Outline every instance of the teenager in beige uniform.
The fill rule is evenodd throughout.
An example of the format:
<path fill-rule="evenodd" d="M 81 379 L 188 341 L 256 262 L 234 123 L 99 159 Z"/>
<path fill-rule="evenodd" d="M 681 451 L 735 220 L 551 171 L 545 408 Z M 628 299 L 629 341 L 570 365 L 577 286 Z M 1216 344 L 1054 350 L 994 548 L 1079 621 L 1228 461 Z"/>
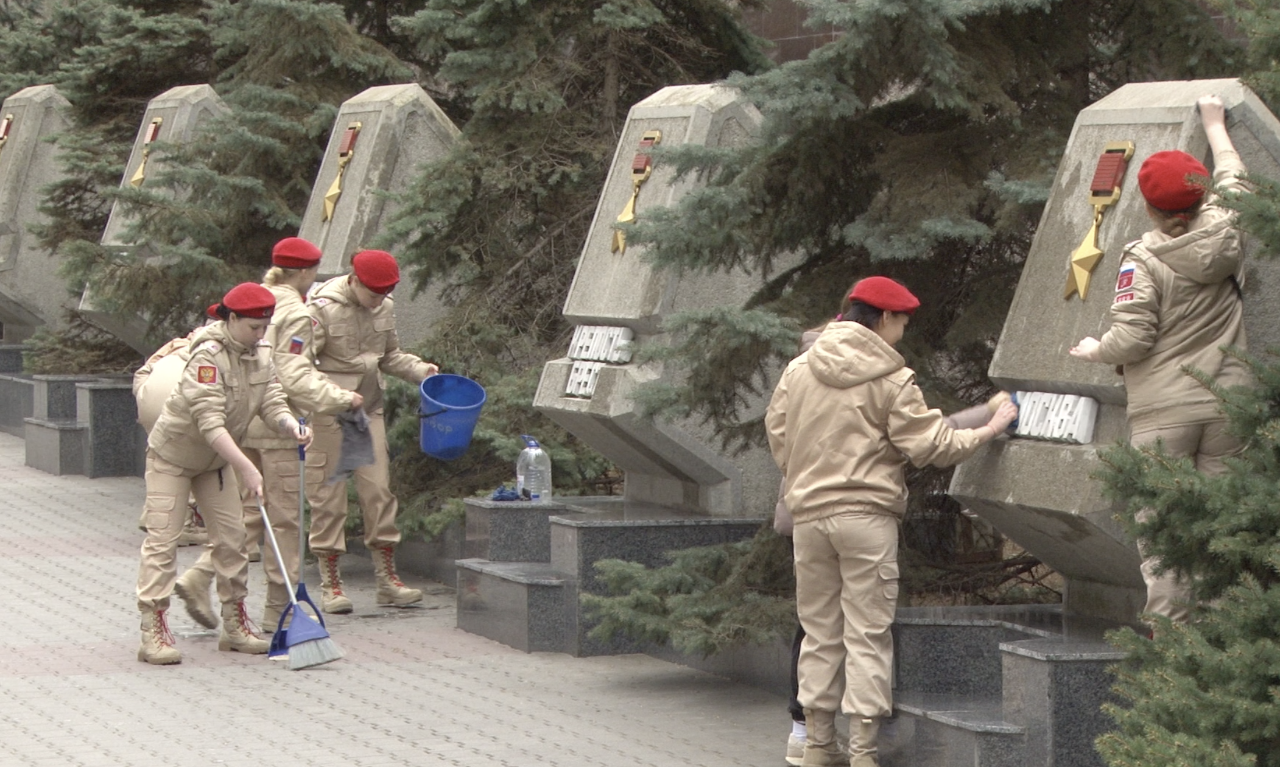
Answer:
<path fill-rule="evenodd" d="M 296 414 L 335 413 L 361 406 L 364 401 L 360 394 L 342 389 L 317 371 L 311 357 L 311 318 L 303 299 L 315 280 L 322 253 L 313 243 L 292 236 L 277 243 L 272 250 L 272 268 L 265 274 L 263 285 L 275 298 L 276 303 L 265 340 L 272 350 L 272 358 L 291 410 Z M 265 505 L 286 569 L 296 583 L 299 565 L 299 465 L 296 440 L 281 437 L 260 418 L 254 418 L 240 447 L 262 475 Z M 175 590 L 193 619 L 211 629 L 217 625 L 208 593 L 215 572 L 209 550 L 176 581 Z M 268 583 L 262 626 L 267 632 L 273 631 L 290 600 L 277 560 L 269 551 L 262 559 Z M 307 453 L 307 495 L 315 495 L 324 477 L 327 456 L 316 449 Z M 244 519 L 248 545 L 262 537 L 263 525 L 255 497 L 244 498 Z"/>
<path fill-rule="evenodd" d="M 1226 471 L 1224 459 L 1240 451 L 1242 444 L 1229 431 L 1215 395 L 1183 371 L 1187 367 L 1204 372 L 1225 388 L 1250 382 L 1249 369 L 1239 360 L 1223 352 L 1221 347 L 1246 348 L 1240 285 L 1243 274 L 1243 239 L 1233 212 L 1220 206 L 1217 195 L 1207 195 L 1201 180 L 1210 176 L 1203 164 L 1183 151 L 1163 151 L 1150 156 L 1139 171 L 1139 185 L 1156 228 L 1126 247 L 1110 312 L 1112 326 L 1101 339 L 1084 338 L 1069 354 L 1083 360 L 1123 366 L 1131 446 L 1151 446 L 1161 440 L 1168 455 L 1193 458 L 1197 469 L 1210 476 Z M 1224 105 L 1217 96 L 1201 97 L 1197 105 L 1215 163 L 1213 182 L 1222 189 L 1246 191 L 1239 176 L 1246 171 L 1226 130 Z M 1190 583 L 1172 572 L 1158 573 L 1159 558 L 1145 556 L 1141 567 L 1148 594 L 1145 612 L 1184 622 L 1189 618 L 1192 599 Z"/>
<path fill-rule="evenodd" d="M 170 396 L 149 436 L 146 459 L 144 516 L 146 537 L 142 545 L 136 596 L 142 616 L 139 660 L 162 666 L 181 662 L 165 617 L 175 578 L 176 542 L 183 526 L 185 501 L 193 493 L 209 528 L 223 622 L 218 649 L 260 654 L 267 651 L 268 643 L 256 635 L 245 611 L 247 562 L 239 483 L 229 468 L 239 473 L 245 494 L 261 496 L 263 478 L 237 445 L 255 414 L 305 445 L 310 436 L 290 413 L 267 348 L 260 344 L 276 301 L 269 291 L 256 284 L 242 283 L 227 293 L 220 304 L 209 309 L 221 319 L 195 333 L 180 383 Z"/>
<path fill-rule="evenodd" d="M 342 388 L 362 394 L 369 417 L 375 463 L 355 470 L 354 476 L 364 522 L 364 541 L 373 556 L 377 581 L 377 604 L 401 607 L 421 601 L 422 591 L 405 587 L 394 569 L 394 551 L 401 538 L 395 523 L 398 506 L 389 486 L 389 459 L 383 415 L 384 375 L 393 375 L 415 384 L 438 372 L 438 367 L 400 349 L 390 293 L 399 281 L 398 265 L 390 253 L 366 249 L 352 258 L 352 273 L 330 279 L 316 289 L 310 302 L 317 368 Z M 323 484 L 314 497 L 309 545 L 320 561 L 322 611 L 333 613 L 351 613 L 353 605 L 343 592 L 338 559 L 346 551 L 344 527 L 347 515 L 347 498 L 345 482 Z M 340 455 L 342 434 L 334 416 L 318 416 L 315 421 L 316 448 L 330 457 Z"/>
<path fill-rule="evenodd" d="M 898 523 L 906 509 L 905 464 L 947 466 L 960 462 L 1007 428 L 1017 413 L 1012 403 L 1001 404 L 987 426 L 963 430 L 951 429 L 940 411 L 928 409 L 904 359 L 894 348 L 919 302 L 905 287 L 883 276 L 858 281 L 849 295 L 850 310 L 824 330 L 811 349 L 791 362 L 778 383 L 765 417 L 771 451 L 785 478 L 785 502 L 793 517 L 798 614 L 806 634 L 799 659 L 799 701 L 804 708 L 807 735 L 802 762 L 807 767 L 876 765 L 878 721 L 891 713 L 892 622 L 898 594 Z M 851 716 L 849 756 L 842 755 L 835 741 L 835 715 L 840 708 Z"/>

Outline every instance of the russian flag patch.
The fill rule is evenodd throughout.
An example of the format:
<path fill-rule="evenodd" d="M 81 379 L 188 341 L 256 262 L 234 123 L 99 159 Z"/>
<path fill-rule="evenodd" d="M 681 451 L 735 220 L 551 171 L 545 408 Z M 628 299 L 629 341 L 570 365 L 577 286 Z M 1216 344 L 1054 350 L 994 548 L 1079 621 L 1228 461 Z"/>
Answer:
<path fill-rule="evenodd" d="M 1132 287 L 1134 278 L 1135 268 L 1134 264 L 1130 263 L 1124 263 L 1121 266 L 1118 276 L 1115 291 L 1123 291 Z"/>
<path fill-rule="evenodd" d="M 304 341 L 302 337 L 298 336 L 293 336 L 290 341 L 289 350 L 290 354 L 301 354 L 304 347 Z"/>

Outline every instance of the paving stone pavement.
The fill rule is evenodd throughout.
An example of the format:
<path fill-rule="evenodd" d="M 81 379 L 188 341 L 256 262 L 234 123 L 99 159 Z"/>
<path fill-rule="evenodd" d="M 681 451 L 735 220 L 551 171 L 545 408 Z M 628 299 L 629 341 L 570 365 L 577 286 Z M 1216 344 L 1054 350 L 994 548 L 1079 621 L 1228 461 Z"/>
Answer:
<path fill-rule="evenodd" d="M 219 765 L 326 765 L 435 767 L 444 765 L 717 767 L 781 765 L 789 721 L 782 698 L 749 686 L 639 655 L 579 659 L 552 653 L 527 654 L 455 628 L 454 594 L 448 585 L 429 583 L 423 607 L 403 610 L 376 608 L 371 561 L 350 555 L 343 560 L 356 613 L 329 617 L 330 633 L 348 657 L 326 666 L 294 672 L 264 658 L 217 651 L 217 632 L 203 629 L 183 614 L 175 596 L 171 626 L 185 659 L 180 666 L 153 667 L 137 661 L 138 620 L 133 596 L 141 534 L 135 526 L 145 491 L 139 478 L 56 477 L 24 466 L 23 440 L 0 433 L 0 658 L 0 766 L 37 765 L 68 767 Z M 260 568 L 251 564 L 250 615 L 260 616 L 264 583 Z M 180 548 L 179 571 L 194 562 L 198 549 Z M 313 566 L 307 579 L 319 584 Z"/>

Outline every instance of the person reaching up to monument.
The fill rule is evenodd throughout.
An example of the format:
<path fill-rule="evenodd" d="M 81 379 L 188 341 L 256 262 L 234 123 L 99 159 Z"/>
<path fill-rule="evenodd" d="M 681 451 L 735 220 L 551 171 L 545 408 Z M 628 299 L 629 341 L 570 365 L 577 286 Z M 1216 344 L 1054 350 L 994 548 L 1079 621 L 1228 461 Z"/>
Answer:
<path fill-rule="evenodd" d="M 319 248 L 304 239 L 289 236 L 273 246 L 270 269 L 265 273 L 262 285 L 275 299 L 275 306 L 265 338 L 291 411 L 296 415 L 332 414 L 363 406 L 362 394 L 339 387 L 315 369 L 312 354 L 312 323 L 304 298 L 317 277 L 321 255 Z M 301 553 L 299 549 L 299 465 L 296 441 L 276 433 L 260 418 L 254 417 L 240 447 L 262 476 L 265 507 L 290 579 L 297 583 Z M 215 575 L 210 551 L 205 551 L 196 563 L 179 578 L 174 588 L 192 618 L 209 629 L 217 626 L 208 591 Z M 268 551 L 262 559 L 268 583 L 262 622 L 263 629 L 273 633 L 290 598 L 274 555 Z M 264 529 L 255 496 L 244 497 L 244 524 L 249 545 L 260 538 Z M 328 457 L 316 449 L 308 453 L 307 495 L 315 495 L 321 483 Z"/>
<path fill-rule="evenodd" d="M 406 587 L 395 572 L 394 553 L 401 536 L 395 524 L 398 504 L 390 489 L 389 458 L 383 414 L 384 373 L 417 384 L 438 372 L 438 367 L 400 349 L 390 293 L 399 282 L 399 269 L 393 255 L 379 250 L 364 250 L 353 256 L 351 273 L 328 280 L 317 288 L 310 302 L 317 368 L 342 388 L 361 394 L 369 417 L 368 429 L 373 441 L 374 463 L 354 470 L 356 489 L 363 516 L 365 544 L 373 556 L 377 583 L 376 604 L 403 607 L 422 601 L 422 591 Z M 344 593 L 339 568 L 339 557 L 346 551 L 345 532 L 348 502 L 345 482 L 326 482 L 313 497 L 312 522 L 309 544 L 319 560 L 322 587 L 321 610 L 331 613 L 350 613 L 354 607 Z M 317 449 L 328 457 L 341 454 L 342 432 L 334 416 L 321 415 L 315 421 Z"/>
<path fill-rule="evenodd" d="M 1168 455 L 1193 459 L 1198 470 L 1211 476 L 1226 471 L 1224 459 L 1241 451 L 1241 442 L 1231 434 L 1214 394 L 1184 370 L 1196 369 L 1223 386 L 1245 385 L 1251 378 L 1245 363 L 1223 351 L 1223 347 L 1246 349 L 1241 286 L 1244 246 L 1234 213 L 1220 205 L 1218 196 L 1204 187 L 1210 174 L 1203 164 L 1187 153 L 1175 150 L 1154 153 L 1139 170 L 1139 185 L 1155 228 L 1125 247 L 1110 311 L 1111 326 L 1101 339 L 1086 337 L 1068 352 L 1080 360 L 1122 366 L 1132 447 L 1162 445 Z M 1248 191 L 1240 176 L 1246 171 L 1227 131 L 1223 101 L 1216 96 L 1204 96 L 1196 103 L 1214 160 L 1213 182 L 1218 188 L 1237 192 Z M 1145 612 L 1183 622 L 1189 618 L 1192 601 L 1190 582 L 1173 572 L 1159 572 L 1159 559 L 1144 555 L 1141 570 L 1148 589 Z M 1139 514 L 1139 522 L 1149 518 L 1150 511 Z"/>
<path fill-rule="evenodd" d="M 258 654 L 266 653 L 270 644 L 257 635 L 244 607 L 248 565 L 240 494 L 262 497 L 262 476 L 238 445 L 255 415 L 301 444 L 310 444 L 311 436 L 289 410 L 267 347 L 261 342 L 276 302 L 273 294 L 258 284 L 243 283 L 226 292 L 220 304 L 208 308 L 220 320 L 195 332 L 180 381 L 168 397 L 148 439 L 145 476 L 146 492 L 143 517 L 146 535 L 141 548 L 136 600 L 142 616 L 138 660 L 162 666 L 181 662 L 165 617 L 174 583 L 177 540 L 183 527 L 187 497 L 193 493 L 209 528 L 222 617 L 219 649 Z"/>
<path fill-rule="evenodd" d="M 882 276 L 857 281 L 845 300 L 839 320 L 828 325 L 810 350 L 790 362 L 775 389 L 765 419 L 771 451 L 784 477 L 786 507 L 792 514 L 798 613 L 805 633 L 799 660 L 799 701 L 804 709 L 807 736 L 802 761 L 804 767 L 876 766 L 879 720 L 891 714 L 892 640 L 890 631 L 898 596 L 898 523 L 906 509 L 905 463 L 946 467 L 962 461 L 1007 429 L 1018 409 L 1008 401 L 998 406 L 987 424 L 975 429 L 952 429 L 940 411 L 929 409 L 903 357 L 894 349 L 919 302 L 903 285 Z M 835 716 L 839 708 L 851 716 L 849 756 L 843 755 L 836 743 Z"/>

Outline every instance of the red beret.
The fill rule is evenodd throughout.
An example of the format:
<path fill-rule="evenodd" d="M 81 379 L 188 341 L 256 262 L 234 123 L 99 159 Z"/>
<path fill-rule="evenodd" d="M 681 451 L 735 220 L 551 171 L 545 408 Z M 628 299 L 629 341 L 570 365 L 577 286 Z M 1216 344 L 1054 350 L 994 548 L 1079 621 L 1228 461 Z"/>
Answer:
<path fill-rule="evenodd" d="M 1188 177 L 1206 177 L 1210 175 L 1206 167 L 1191 155 L 1179 150 L 1157 152 L 1150 156 L 1141 166 L 1138 176 L 1139 187 L 1145 199 L 1152 206 L 1163 211 L 1176 212 L 1192 207 L 1202 199 L 1205 189 L 1202 183 L 1189 181 Z"/>
<path fill-rule="evenodd" d="M 289 237 L 277 242 L 272 251 L 272 264 L 279 267 L 297 269 L 305 269 L 315 266 L 320 262 L 322 254 L 321 250 L 309 241 L 296 237 Z"/>
<path fill-rule="evenodd" d="M 364 286 L 376 293 L 385 294 L 390 292 L 395 287 L 399 280 L 399 270 L 395 258 L 388 252 L 377 250 L 365 250 L 356 254 L 352 259 L 352 265 L 355 275 Z"/>
<path fill-rule="evenodd" d="M 920 305 L 919 300 L 903 285 L 887 277 L 874 276 L 858 281 L 848 296 L 850 300 L 858 301 L 884 311 L 912 314 Z"/>
<path fill-rule="evenodd" d="M 211 316 L 218 316 L 217 308 L 222 307 L 243 317 L 256 319 L 269 318 L 272 314 L 276 303 L 274 295 L 268 289 L 257 283 L 246 282 L 236 286 L 225 294 L 220 305 L 210 306 L 207 313 Z"/>

